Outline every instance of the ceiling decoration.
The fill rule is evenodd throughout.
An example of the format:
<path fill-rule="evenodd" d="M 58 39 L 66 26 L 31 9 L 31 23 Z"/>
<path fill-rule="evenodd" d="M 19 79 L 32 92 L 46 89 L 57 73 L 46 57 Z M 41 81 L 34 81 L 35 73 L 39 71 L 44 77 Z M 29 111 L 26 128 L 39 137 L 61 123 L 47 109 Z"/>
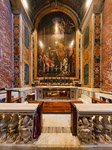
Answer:
<path fill-rule="evenodd" d="M 94 13 L 98 13 L 102 12 L 105 0 L 94 0 L 94 8 L 93 9 Z"/>
<path fill-rule="evenodd" d="M 28 5 L 28 9 L 25 9 L 26 12 L 32 23 L 34 24 L 34 23 L 37 18 L 36 18 L 38 11 L 42 8 L 47 5 L 51 5 L 53 3 L 57 4 L 60 3 L 63 5 L 67 5 L 68 6 L 75 11 L 78 17 L 80 23 L 81 23 L 88 9 L 86 6 L 86 3 L 91 0 L 24 0 L 26 1 Z M 21 4 L 21 0 L 10 0 L 13 11 L 14 10 L 17 11 L 18 7 L 20 11 L 21 7 L 20 9 L 21 5 L 20 7 Z M 94 10 L 98 11 L 99 10 L 101 9 L 102 1 L 105 1 L 103 0 L 92 0 L 90 1 L 94 1 L 94 6 L 95 4 Z M 96 4 L 98 3 L 99 5 Z"/>
<path fill-rule="evenodd" d="M 60 3 L 64 5 L 68 5 L 70 7 L 77 13 L 80 20 L 81 21 L 84 16 L 85 12 L 86 12 L 85 3 L 87 0 L 26 0 L 28 3 L 30 9 L 28 10 L 27 11 L 27 12 L 30 17 L 32 21 L 34 21 L 36 13 L 43 7 L 46 5 L 48 5 L 54 3 Z"/>

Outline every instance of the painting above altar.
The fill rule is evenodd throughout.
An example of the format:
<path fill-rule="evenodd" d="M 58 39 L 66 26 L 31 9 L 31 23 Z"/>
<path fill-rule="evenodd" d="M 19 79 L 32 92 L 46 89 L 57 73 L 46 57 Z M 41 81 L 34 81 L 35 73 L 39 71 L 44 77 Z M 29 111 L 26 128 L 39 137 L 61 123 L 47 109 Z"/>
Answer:
<path fill-rule="evenodd" d="M 54 12 L 56 13 L 51 13 L 43 17 L 40 22 L 38 26 L 38 43 L 37 62 L 37 76 L 40 77 L 75 77 L 76 75 L 76 30 L 75 25 L 71 18 L 65 14 L 60 12 Z"/>

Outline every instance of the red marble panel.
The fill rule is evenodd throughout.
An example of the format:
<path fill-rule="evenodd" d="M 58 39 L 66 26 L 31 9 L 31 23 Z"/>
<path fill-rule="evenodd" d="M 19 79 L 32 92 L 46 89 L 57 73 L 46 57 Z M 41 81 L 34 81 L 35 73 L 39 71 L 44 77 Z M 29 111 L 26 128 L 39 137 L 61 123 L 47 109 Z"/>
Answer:
<path fill-rule="evenodd" d="M 2 51 L 0 61 L 0 88 L 8 87 L 12 87 L 13 81 L 13 57 L 12 40 L 12 13 L 10 8 L 10 4 L 8 0 L 7 1 L 5 0 L 4 1 L 0 0 L 0 48 Z"/>
<path fill-rule="evenodd" d="M 94 86 L 95 88 L 99 88 L 100 86 L 100 53 L 101 39 L 100 40 L 101 34 L 101 15 L 99 14 L 95 14 L 94 23 Z"/>
<path fill-rule="evenodd" d="M 102 41 L 102 87 L 101 85 L 102 90 L 109 92 L 112 92 L 112 0 L 106 0 L 104 5 L 103 16 L 103 28 L 102 32 L 103 30 Z"/>
<path fill-rule="evenodd" d="M 20 87 L 20 83 L 21 85 L 20 80 L 20 16 L 18 15 L 14 15 L 14 21 L 13 25 L 14 29 L 13 27 L 14 39 L 14 87 Z"/>

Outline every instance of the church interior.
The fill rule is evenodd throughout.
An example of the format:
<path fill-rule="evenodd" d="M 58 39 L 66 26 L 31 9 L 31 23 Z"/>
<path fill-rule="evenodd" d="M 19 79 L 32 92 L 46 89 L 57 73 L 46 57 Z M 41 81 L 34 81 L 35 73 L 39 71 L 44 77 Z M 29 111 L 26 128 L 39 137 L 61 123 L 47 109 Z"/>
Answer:
<path fill-rule="evenodd" d="M 28 150 L 88 150 L 93 149 L 95 150 L 112 149 L 112 67 L 112 0 L 15 0 L 0 0 L 0 150 L 17 150 L 21 149 Z"/>

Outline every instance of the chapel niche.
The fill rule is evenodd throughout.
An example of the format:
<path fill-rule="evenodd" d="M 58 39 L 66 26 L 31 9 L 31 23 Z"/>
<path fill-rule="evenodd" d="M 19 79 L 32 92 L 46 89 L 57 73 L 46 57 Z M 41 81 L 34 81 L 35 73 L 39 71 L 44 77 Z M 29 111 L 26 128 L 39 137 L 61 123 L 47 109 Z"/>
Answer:
<path fill-rule="evenodd" d="M 75 24 L 71 18 L 66 14 L 61 12 L 53 12 L 44 16 L 40 21 L 37 28 L 37 45 L 36 66 L 37 72 L 36 76 L 39 78 L 44 77 L 50 77 L 50 78 L 54 77 L 55 78 L 60 77 L 69 78 L 67 77 L 75 78 L 76 76 L 76 65 L 78 57 L 77 59 L 76 56 L 76 28 Z"/>

